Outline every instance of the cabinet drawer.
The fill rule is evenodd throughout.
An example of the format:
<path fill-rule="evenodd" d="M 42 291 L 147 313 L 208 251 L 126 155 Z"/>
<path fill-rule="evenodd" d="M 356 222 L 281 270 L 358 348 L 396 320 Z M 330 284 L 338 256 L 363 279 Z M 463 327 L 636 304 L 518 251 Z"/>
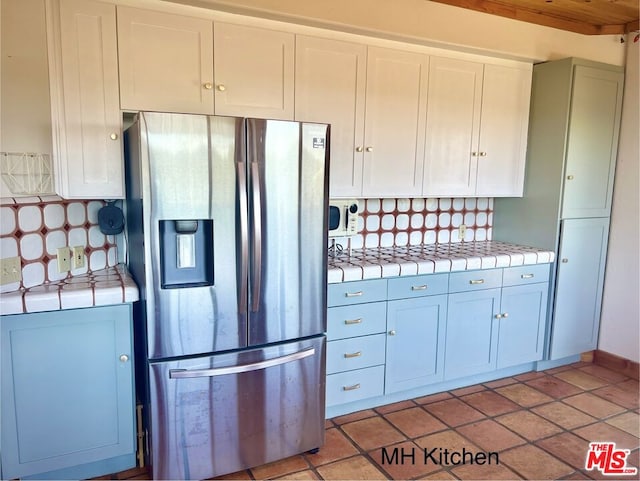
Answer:
<path fill-rule="evenodd" d="M 327 331 L 327 336 L 328 340 L 333 340 L 379 333 L 386 331 L 386 302 L 375 302 L 373 303 L 361 304 L 353 306 L 345 306 L 328 308 Z"/>
<path fill-rule="evenodd" d="M 377 279 L 375 280 L 359 281 L 334 284 L 328 285 L 328 307 L 363 303 L 377 301 L 386 300 L 387 294 L 387 279 Z"/>
<path fill-rule="evenodd" d="M 385 342 L 386 334 L 379 334 L 375 335 L 331 341 L 327 343 L 327 364 L 326 368 L 327 374 L 330 374 L 384 364 L 385 360 Z"/>
<path fill-rule="evenodd" d="M 459 272 L 451 273 L 449 281 L 449 292 L 455 292 L 472 291 L 492 288 L 501 287 L 502 283 L 502 273 L 503 269 L 488 269 L 486 270 L 480 270 Z"/>
<path fill-rule="evenodd" d="M 533 265 L 505 268 L 503 275 L 503 286 L 512 286 L 535 283 L 548 282 L 549 278 L 550 264 L 536 264 L 538 265 Z"/>
<path fill-rule="evenodd" d="M 400 299 L 416 297 L 421 297 L 429 295 L 446 294 L 448 289 L 449 274 L 435 274 L 429 275 L 396 278 L 388 280 L 388 299 Z"/>
<path fill-rule="evenodd" d="M 337 405 L 359 400 L 382 395 L 384 388 L 384 365 L 352 371 L 328 375 L 326 379 L 326 405 L 329 406 Z"/>

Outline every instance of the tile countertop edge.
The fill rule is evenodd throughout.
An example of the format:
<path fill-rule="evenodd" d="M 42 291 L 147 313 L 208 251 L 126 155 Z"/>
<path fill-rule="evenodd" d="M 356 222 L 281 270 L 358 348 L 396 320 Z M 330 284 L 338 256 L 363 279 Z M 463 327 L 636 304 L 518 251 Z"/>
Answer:
<path fill-rule="evenodd" d="M 139 290 L 125 266 L 121 264 L 116 266 L 88 273 L 41 285 L 0 294 L 0 314 L 5 315 L 52 311 L 68 309 L 93 307 L 136 302 L 139 298 Z"/>
<path fill-rule="evenodd" d="M 416 275 L 423 274 L 509 267 L 528 265 L 554 263 L 555 253 L 549 250 L 497 241 L 470 242 L 468 243 L 440 244 L 352 250 L 351 254 L 338 257 L 329 257 L 327 279 L 329 284 L 368 279 Z"/>

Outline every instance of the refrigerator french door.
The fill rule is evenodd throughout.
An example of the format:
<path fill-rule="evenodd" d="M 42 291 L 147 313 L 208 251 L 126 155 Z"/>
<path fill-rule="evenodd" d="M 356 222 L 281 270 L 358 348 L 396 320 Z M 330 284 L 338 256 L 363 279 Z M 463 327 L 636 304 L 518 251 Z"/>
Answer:
<path fill-rule="evenodd" d="M 138 358 L 146 359 L 144 370 L 137 373 L 148 381 L 145 387 L 153 473 L 155 479 L 202 479 L 243 469 L 319 447 L 323 443 L 326 309 L 326 227 L 328 132 L 327 125 L 255 119 L 143 112 L 125 134 L 127 177 L 127 214 L 130 269 L 141 289 L 141 300 L 135 309 Z"/>

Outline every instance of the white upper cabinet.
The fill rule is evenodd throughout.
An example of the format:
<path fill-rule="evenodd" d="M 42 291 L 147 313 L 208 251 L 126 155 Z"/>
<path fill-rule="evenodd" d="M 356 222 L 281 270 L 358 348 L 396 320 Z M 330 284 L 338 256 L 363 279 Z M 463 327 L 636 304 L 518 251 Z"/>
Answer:
<path fill-rule="evenodd" d="M 121 109 L 135 111 L 144 110 L 209 114 L 214 114 L 213 65 L 213 23 L 209 20 L 133 8 L 118 6 L 118 50 L 120 71 Z"/>
<path fill-rule="evenodd" d="M 329 123 L 331 127 L 330 156 L 330 197 L 356 197 L 362 195 L 362 168 L 363 158 L 366 67 L 366 46 L 333 40 L 302 36 L 297 36 L 296 41 L 295 104 L 295 120 L 303 121 Z"/>
<path fill-rule="evenodd" d="M 119 105 L 117 44 L 116 31 L 116 10 L 114 5 L 87 0 L 61 0 L 47 4 L 51 7 L 47 12 L 49 60 L 56 187 L 56 192 L 65 198 L 96 198 L 107 199 L 124 197 L 123 169 L 121 135 L 121 117 Z"/>
<path fill-rule="evenodd" d="M 425 117 L 427 99 L 426 94 L 428 71 L 428 57 L 424 54 L 380 48 L 368 47 L 364 156 L 362 196 L 367 197 L 399 197 L 420 195 L 422 188 L 422 176 L 424 153 Z"/>
<path fill-rule="evenodd" d="M 531 69 L 479 63 L 456 59 L 435 57 L 431 59 L 428 95 L 426 146 L 423 196 L 522 196 L 523 187 L 531 78 Z"/>
<path fill-rule="evenodd" d="M 516 68 L 486 64 L 484 70 L 479 151 L 477 173 L 476 196 L 515 197 L 523 195 L 528 123 L 532 73 L 530 69 Z"/>
<path fill-rule="evenodd" d="M 432 57 L 430 62 L 426 135 L 426 146 L 424 176 L 424 196 L 473 196 L 475 192 L 478 148 L 482 94 L 482 83 L 483 65 L 479 63 L 439 57 Z"/>
<path fill-rule="evenodd" d="M 294 119 L 294 57 L 295 43 L 293 34 L 245 26 L 222 23 L 215 23 L 214 32 L 215 98 L 215 114 L 220 115 L 242 116 L 290 120 Z"/>

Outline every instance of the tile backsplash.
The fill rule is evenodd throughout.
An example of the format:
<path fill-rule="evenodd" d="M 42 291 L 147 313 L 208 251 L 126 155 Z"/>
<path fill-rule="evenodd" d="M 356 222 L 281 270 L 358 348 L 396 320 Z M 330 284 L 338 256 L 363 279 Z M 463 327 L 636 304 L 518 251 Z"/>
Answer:
<path fill-rule="evenodd" d="M 492 240 L 493 210 L 493 198 L 431 198 L 395 199 L 388 198 L 384 199 L 359 199 L 360 211 L 358 234 L 349 238 L 336 238 L 335 241 L 345 249 L 375 248 L 427 244 L 435 244 Z M 467 227 L 463 240 L 459 236 L 459 228 L 463 223 Z"/>
<path fill-rule="evenodd" d="M 0 292 L 9 292 L 50 282 L 116 265 L 118 260 L 115 236 L 104 236 L 98 226 L 98 210 L 105 205 L 105 201 L 93 200 L 64 200 L 57 196 L 44 196 L 40 197 L 2 198 L 0 204 L 0 257 L 5 258 L 17 256 L 21 257 L 22 275 L 22 282 L 0 286 Z M 67 273 L 59 273 L 57 266 L 57 248 L 65 246 L 83 246 L 86 258 L 85 266 Z"/>

